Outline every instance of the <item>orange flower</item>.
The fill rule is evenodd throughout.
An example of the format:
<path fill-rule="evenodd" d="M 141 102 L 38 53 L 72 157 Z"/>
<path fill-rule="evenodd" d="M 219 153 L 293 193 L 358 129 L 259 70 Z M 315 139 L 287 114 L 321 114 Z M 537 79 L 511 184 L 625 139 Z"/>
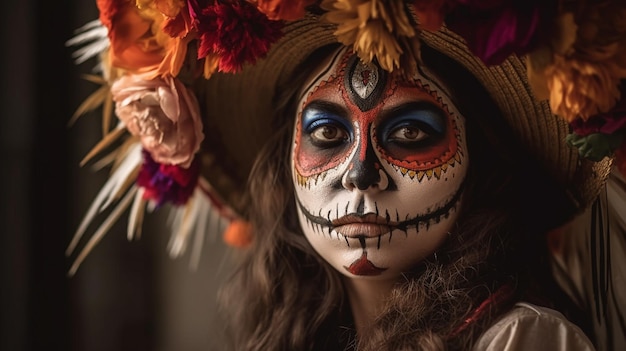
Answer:
<path fill-rule="evenodd" d="M 555 55 L 555 60 L 553 65 L 547 68 L 546 73 L 548 87 L 550 91 L 550 105 L 554 113 L 571 122 L 578 118 L 585 120 L 596 114 L 609 111 L 620 98 L 619 79 L 611 74 L 611 69 L 602 64 L 571 58 L 565 58 L 559 55 Z"/>
<path fill-rule="evenodd" d="M 146 38 L 150 33 L 151 22 L 141 16 L 132 2 L 127 0 L 98 0 L 97 4 L 100 11 L 100 20 L 108 29 L 111 46 L 110 53 L 111 65 L 120 68 L 132 71 L 136 71 L 144 69 L 148 67 L 157 67 L 161 61 L 163 56 L 162 49 L 152 41 Z"/>
<path fill-rule="evenodd" d="M 137 2 L 126 0 L 98 0 L 101 21 L 109 29 L 109 37 L 111 45 L 110 56 L 111 65 L 138 74 L 143 74 L 146 79 L 167 75 L 176 76 L 180 71 L 187 53 L 187 45 L 194 36 L 189 34 L 192 28 L 187 11 L 181 11 L 186 3 L 181 0 L 137 0 Z"/>
<path fill-rule="evenodd" d="M 152 78 L 160 76 L 177 76 L 181 69 L 187 55 L 187 49 L 189 42 L 195 38 L 192 21 L 186 8 L 186 1 L 182 0 L 136 0 L 139 11 L 142 16 L 151 20 L 151 28 L 152 38 L 163 51 L 163 57 L 158 67 L 147 70 L 146 78 Z"/>
<path fill-rule="evenodd" d="M 403 48 L 401 44 L 408 38 L 416 36 L 416 30 L 410 22 L 406 12 L 403 1 L 399 0 L 392 1 L 372 0 L 323 0 L 321 7 L 329 11 L 324 16 L 325 20 L 338 25 L 335 34 L 340 42 L 346 45 L 353 45 L 353 49 L 364 62 L 371 62 L 375 57 L 381 67 L 390 72 L 400 67 L 400 56 L 409 48 Z"/>

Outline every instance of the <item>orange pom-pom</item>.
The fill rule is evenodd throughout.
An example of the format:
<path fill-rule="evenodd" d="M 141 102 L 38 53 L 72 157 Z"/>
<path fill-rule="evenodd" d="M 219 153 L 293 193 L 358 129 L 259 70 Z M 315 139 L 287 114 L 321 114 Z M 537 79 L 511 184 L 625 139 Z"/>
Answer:
<path fill-rule="evenodd" d="M 252 241 L 252 228 L 250 223 L 244 220 L 233 220 L 223 234 L 223 238 L 224 242 L 231 246 L 239 248 L 244 248 L 250 245 Z"/>

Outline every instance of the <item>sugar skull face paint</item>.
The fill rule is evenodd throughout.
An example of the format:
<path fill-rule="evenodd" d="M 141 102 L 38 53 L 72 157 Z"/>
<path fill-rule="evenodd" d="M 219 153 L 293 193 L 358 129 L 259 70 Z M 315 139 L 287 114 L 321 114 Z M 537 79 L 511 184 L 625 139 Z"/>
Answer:
<path fill-rule="evenodd" d="M 350 51 L 337 51 L 330 61 L 314 73 L 301 98 L 297 113 L 291 156 L 293 180 L 300 223 L 305 235 L 315 250 L 336 269 L 350 277 L 393 277 L 409 269 L 434 252 L 443 242 L 456 219 L 462 200 L 463 187 L 468 165 L 466 148 L 464 119 L 455 108 L 440 82 L 424 73 L 409 81 L 386 73 L 375 64 L 363 64 Z"/>

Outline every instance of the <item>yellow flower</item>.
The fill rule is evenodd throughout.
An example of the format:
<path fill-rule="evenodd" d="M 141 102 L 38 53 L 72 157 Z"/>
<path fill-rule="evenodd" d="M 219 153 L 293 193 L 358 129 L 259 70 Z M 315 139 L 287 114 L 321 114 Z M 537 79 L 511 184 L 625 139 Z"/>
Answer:
<path fill-rule="evenodd" d="M 406 39 L 416 36 L 416 30 L 410 22 L 405 9 L 403 1 L 399 0 L 390 1 L 374 0 L 324 0 L 321 6 L 328 11 L 324 16 L 324 20 L 338 25 L 335 34 L 340 42 L 348 46 L 353 44 L 353 49 L 362 60 L 368 63 L 376 58 L 381 67 L 390 72 L 400 67 L 401 55 L 406 51 L 414 52 L 414 48 L 403 47 Z"/>
<path fill-rule="evenodd" d="M 553 65 L 547 68 L 546 73 L 548 87 L 550 91 L 550 105 L 553 112 L 570 122 L 578 118 L 585 120 L 596 114 L 609 111 L 620 98 L 619 83 L 619 78 L 613 75 L 610 68 L 603 64 L 572 58 L 565 58 L 560 55 L 555 55 L 555 60 Z"/>

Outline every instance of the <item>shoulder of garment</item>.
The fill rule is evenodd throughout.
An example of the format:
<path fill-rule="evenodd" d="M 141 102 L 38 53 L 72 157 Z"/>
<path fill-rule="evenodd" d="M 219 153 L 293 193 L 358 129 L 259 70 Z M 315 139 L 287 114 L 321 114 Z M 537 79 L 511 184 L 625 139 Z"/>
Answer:
<path fill-rule="evenodd" d="M 579 327 L 569 321 L 559 312 L 551 309 L 522 302 L 515 305 L 509 312 L 505 314 L 483 333 L 474 347 L 472 351 L 519 351 L 524 350 L 543 351 L 591 351 L 596 350 L 590 340 Z"/>

